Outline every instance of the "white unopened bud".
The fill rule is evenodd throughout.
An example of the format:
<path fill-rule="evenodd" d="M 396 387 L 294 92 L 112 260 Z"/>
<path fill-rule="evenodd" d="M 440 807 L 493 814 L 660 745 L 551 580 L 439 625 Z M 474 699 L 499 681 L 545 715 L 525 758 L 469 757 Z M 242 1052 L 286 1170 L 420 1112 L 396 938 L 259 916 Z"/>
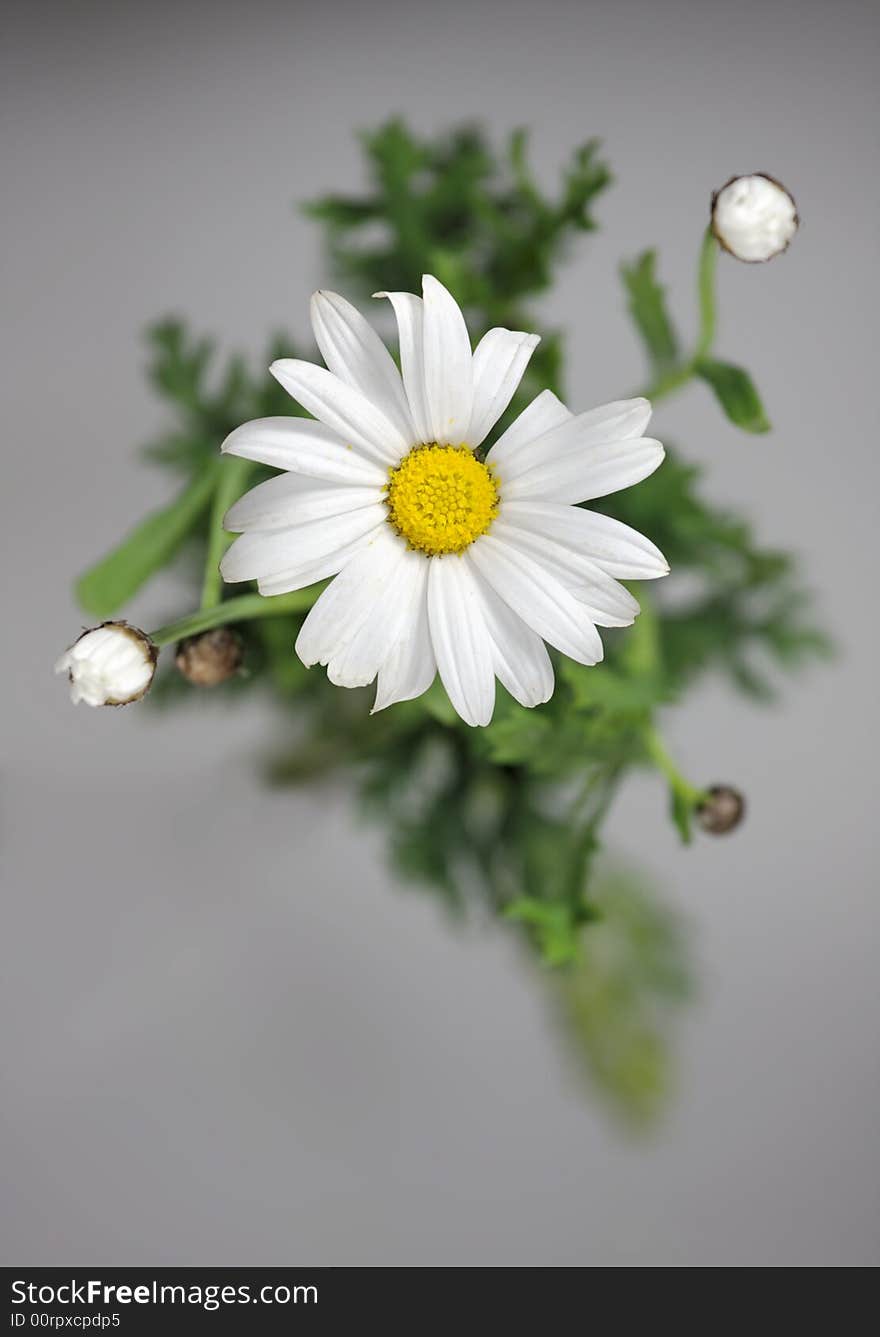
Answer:
<path fill-rule="evenodd" d="M 794 199 L 780 183 L 764 173 L 735 177 L 713 195 L 711 209 L 712 231 L 722 246 L 737 259 L 751 263 L 769 260 L 786 249 L 797 231 L 799 221 Z"/>
<path fill-rule="evenodd" d="M 82 701 L 91 706 L 126 705 L 145 696 L 152 682 L 159 651 L 146 634 L 124 622 L 108 622 L 85 632 L 61 657 L 55 665 L 56 673 L 66 672 L 69 678 L 72 701 L 76 704 Z"/>

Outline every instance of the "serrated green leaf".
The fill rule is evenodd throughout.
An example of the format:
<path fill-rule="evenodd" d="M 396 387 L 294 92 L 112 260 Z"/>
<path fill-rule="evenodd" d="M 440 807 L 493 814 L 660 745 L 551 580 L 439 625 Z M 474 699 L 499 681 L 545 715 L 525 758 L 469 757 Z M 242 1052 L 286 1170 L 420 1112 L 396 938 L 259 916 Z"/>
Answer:
<path fill-rule="evenodd" d="M 350 288 L 418 291 L 423 272 L 431 272 L 447 282 L 473 323 L 476 337 L 493 325 L 532 329 L 529 313 L 521 309 L 520 300 L 549 286 L 554 264 L 574 232 L 593 228 L 592 204 L 611 178 L 593 140 L 579 148 L 565 169 L 559 191 L 549 194 L 539 187 L 527 161 L 525 134 L 516 132 L 503 159 L 493 151 L 482 128 L 466 125 L 429 139 L 418 138 L 397 119 L 364 137 L 371 183 L 364 198 L 330 195 L 307 209 L 325 225 L 327 248 L 334 268 L 344 276 Z"/>
<path fill-rule="evenodd" d="M 506 710 L 500 702 L 493 720 L 483 731 L 481 741 L 485 744 L 487 755 L 496 763 L 502 765 L 521 764 L 536 755 L 546 746 L 552 725 L 550 720 L 538 709 L 527 709 L 513 702 Z"/>
<path fill-rule="evenodd" d="M 711 387 L 727 417 L 736 425 L 749 432 L 757 434 L 769 432 L 771 425 L 766 415 L 758 392 L 748 372 L 738 366 L 713 359 L 700 358 L 695 365 L 696 373 Z"/>
<path fill-rule="evenodd" d="M 171 560 L 209 502 L 216 484 L 219 456 L 169 505 L 147 516 L 117 547 L 81 576 L 76 585 L 76 596 L 83 610 L 93 616 L 103 618 L 111 617 L 130 600 L 148 579 Z"/>
<path fill-rule="evenodd" d="M 580 922 L 571 905 L 564 902 L 552 902 L 542 901 L 530 896 L 521 896 L 507 906 L 504 912 L 506 918 L 526 924 L 533 934 L 544 964 L 551 968 L 570 964 L 579 958 L 579 940 L 578 933 Z"/>
<path fill-rule="evenodd" d="M 656 278 L 656 251 L 650 250 L 645 252 L 630 265 L 623 265 L 620 271 L 629 296 L 629 310 L 644 343 L 654 368 L 659 374 L 675 365 L 679 356 L 679 341 L 666 307 L 665 291 Z"/>
<path fill-rule="evenodd" d="M 600 915 L 580 936 L 580 960 L 567 970 L 545 975 L 545 985 L 561 1011 L 572 1048 L 572 1054 L 613 1109 L 636 1126 L 650 1127 L 664 1110 L 674 1087 L 674 1024 L 681 1008 L 694 992 L 687 928 L 640 877 L 618 872 L 601 875 L 590 890 Z"/>

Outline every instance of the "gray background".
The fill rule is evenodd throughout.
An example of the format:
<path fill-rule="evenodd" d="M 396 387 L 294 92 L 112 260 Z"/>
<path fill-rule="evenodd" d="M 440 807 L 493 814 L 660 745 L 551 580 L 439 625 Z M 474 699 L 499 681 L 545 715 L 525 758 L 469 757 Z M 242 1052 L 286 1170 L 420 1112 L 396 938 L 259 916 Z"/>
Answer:
<path fill-rule="evenodd" d="M 7 4 L 3 63 L 5 524 L 8 599 L 4 680 L 6 783 L 0 1024 L 3 1040 L 2 1261 L 25 1263 L 267 1263 L 639 1265 L 864 1265 L 876 1261 L 878 1227 L 876 785 L 876 353 L 878 176 L 875 163 L 877 15 L 867 3 L 468 3 L 285 4 Z M 290 205 L 361 175 L 352 131 L 400 109 L 424 129 L 474 115 L 501 131 L 525 122 L 548 180 L 576 141 L 601 134 L 619 182 L 599 206 L 604 230 L 577 253 L 546 313 L 571 329 L 571 398 L 578 408 L 615 396 L 640 377 L 640 359 L 618 295 L 617 260 L 655 242 L 682 321 L 691 319 L 692 267 L 709 191 L 735 171 L 771 170 L 792 186 L 806 221 L 788 257 L 766 268 L 723 264 L 721 349 L 755 368 L 777 429 L 772 439 L 741 438 L 695 387 L 655 420 L 709 467 L 712 494 L 746 508 L 770 542 L 800 549 L 842 656 L 788 689 L 781 709 L 761 712 L 710 686 L 668 718 L 668 732 L 693 777 L 736 779 L 752 800 L 748 825 L 731 841 L 676 845 L 654 779 L 631 783 L 611 822 L 614 847 L 665 877 L 669 899 L 688 915 L 703 985 L 682 1031 L 680 1097 L 653 1141 L 624 1137 L 573 1080 L 537 987 L 511 943 L 491 931 L 453 931 L 428 899 L 394 886 L 383 865 L 381 833 L 358 825 L 343 793 L 266 794 L 251 767 L 272 726 L 258 704 L 227 714 L 209 703 L 185 716 L 72 709 L 50 666 L 79 627 L 70 580 L 166 490 L 131 453 L 163 420 L 142 379 L 141 326 L 170 309 L 254 355 L 272 325 L 305 333 L 307 294 L 322 278 L 315 231 Z M 147 626 L 175 603 L 169 587 L 149 594 L 132 612 Z"/>

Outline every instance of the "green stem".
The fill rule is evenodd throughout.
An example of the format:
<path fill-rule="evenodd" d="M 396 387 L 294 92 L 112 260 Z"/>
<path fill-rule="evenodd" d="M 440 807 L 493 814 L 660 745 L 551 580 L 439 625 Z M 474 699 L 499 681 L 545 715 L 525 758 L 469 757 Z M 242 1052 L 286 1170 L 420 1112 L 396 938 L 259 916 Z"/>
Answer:
<path fill-rule="evenodd" d="M 648 725 L 643 735 L 645 747 L 648 755 L 666 779 L 673 793 L 693 810 L 708 798 L 706 791 L 694 786 L 683 776 L 667 749 L 664 740 L 654 725 Z"/>
<path fill-rule="evenodd" d="M 701 246 L 698 262 L 697 289 L 699 322 L 697 338 L 692 355 L 679 365 L 663 373 L 643 392 L 644 396 L 655 403 L 688 383 L 694 376 L 700 361 L 709 354 L 714 342 L 716 330 L 716 267 L 719 244 L 708 227 Z"/>
<path fill-rule="evenodd" d="M 665 398 L 691 380 L 694 370 L 692 361 L 682 366 L 662 374 L 649 386 L 638 392 L 640 396 L 649 399 L 654 405 L 661 399 Z"/>
<path fill-rule="evenodd" d="M 699 330 L 692 366 L 709 353 L 714 341 L 716 326 L 716 296 L 715 289 L 717 258 L 720 247 L 710 228 L 706 229 L 700 253 L 698 268 L 698 300 L 700 321 Z"/>
<path fill-rule="evenodd" d="M 292 593 L 268 597 L 255 593 L 234 597 L 208 608 L 203 608 L 176 621 L 165 625 L 149 634 L 154 644 L 160 647 L 216 627 L 254 619 L 284 615 L 306 611 L 311 607 L 325 586 L 321 583 Z"/>
<path fill-rule="evenodd" d="M 206 559 L 200 608 L 207 609 L 217 606 L 222 600 L 223 583 L 219 568 L 220 562 L 231 538 L 223 528 L 223 520 L 230 507 L 243 493 L 252 465 L 250 461 L 230 456 L 224 458 L 219 470 L 210 513 Z"/>

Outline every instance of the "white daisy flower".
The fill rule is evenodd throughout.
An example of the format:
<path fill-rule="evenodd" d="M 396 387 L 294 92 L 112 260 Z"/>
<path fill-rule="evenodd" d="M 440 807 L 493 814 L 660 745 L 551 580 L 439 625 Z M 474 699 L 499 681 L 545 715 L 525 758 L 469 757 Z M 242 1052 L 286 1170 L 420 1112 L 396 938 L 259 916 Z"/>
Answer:
<path fill-rule="evenodd" d="M 582 664 L 595 665 L 604 655 L 597 627 L 631 624 L 639 606 L 618 579 L 651 579 L 669 571 L 661 552 L 639 532 L 577 504 L 630 486 L 655 471 L 665 453 L 659 442 L 642 437 L 651 413 L 646 399 L 623 400 L 574 416 L 549 390 L 539 394 L 484 455 L 479 449 L 511 400 L 539 337 L 499 328 L 488 331 L 473 353 L 462 311 L 436 278 L 424 276 L 422 298 L 405 292 L 381 293 L 394 307 L 399 329 L 402 372 L 364 317 L 337 293 L 319 292 L 312 299 L 312 325 L 327 369 L 299 360 L 277 360 L 270 371 L 313 418 L 270 418 L 247 423 L 228 436 L 222 450 L 287 471 L 253 489 L 229 510 L 225 527 L 243 533 L 226 552 L 221 569 L 226 581 L 256 581 L 262 594 L 279 595 L 336 575 L 309 612 L 295 646 L 304 665 L 325 664 L 331 681 L 346 688 L 378 683 L 374 711 L 425 693 L 438 673 L 455 710 L 468 725 L 487 725 L 493 714 L 496 676 L 518 702 L 531 708 L 550 699 L 555 679 L 545 642 Z"/>
<path fill-rule="evenodd" d="M 54 672 L 68 674 L 72 703 L 84 702 L 90 706 L 121 705 L 129 704 L 143 697 L 151 686 L 158 656 L 157 648 L 145 633 L 123 621 L 106 623 L 84 632 L 56 663 Z"/>
<path fill-rule="evenodd" d="M 723 247 L 737 259 L 750 263 L 764 262 L 786 250 L 797 230 L 799 221 L 794 199 L 778 181 L 764 174 L 759 173 L 734 178 L 713 195 L 712 202 L 712 230 Z"/>

